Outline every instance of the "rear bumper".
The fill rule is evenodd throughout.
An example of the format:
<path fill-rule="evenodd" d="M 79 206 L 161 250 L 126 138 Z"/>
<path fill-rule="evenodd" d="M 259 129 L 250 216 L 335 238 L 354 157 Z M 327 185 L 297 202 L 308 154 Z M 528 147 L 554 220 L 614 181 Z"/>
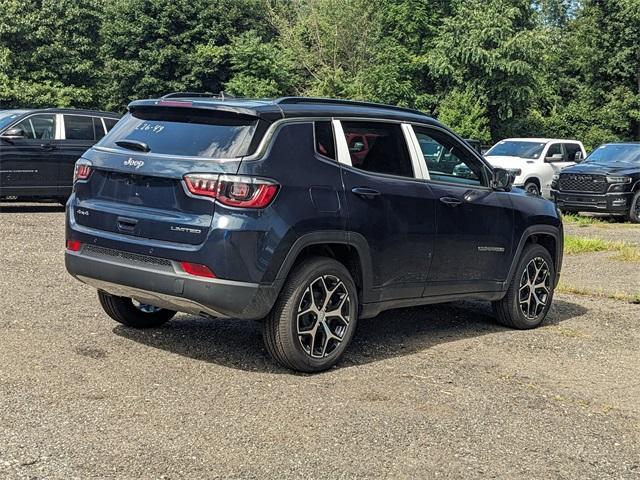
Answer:
<path fill-rule="evenodd" d="M 149 257 L 136 256 L 132 258 L 123 251 L 121 256 L 114 250 L 91 250 L 85 244 L 79 252 L 65 251 L 65 264 L 69 273 L 80 281 L 113 295 L 132 298 L 147 304 L 196 315 L 205 315 L 224 318 L 255 319 L 263 318 L 270 312 L 279 290 L 275 284 L 270 285 L 194 277 L 181 271 L 171 261 Z"/>
<path fill-rule="evenodd" d="M 554 200 L 559 208 L 567 210 L 595 212 L 620 213 L 626 213 L 630 207 L 633 194 L 629 192 L 600 194 L 582 193 L 568 193 L 552 190 L 551 193 Z"/>

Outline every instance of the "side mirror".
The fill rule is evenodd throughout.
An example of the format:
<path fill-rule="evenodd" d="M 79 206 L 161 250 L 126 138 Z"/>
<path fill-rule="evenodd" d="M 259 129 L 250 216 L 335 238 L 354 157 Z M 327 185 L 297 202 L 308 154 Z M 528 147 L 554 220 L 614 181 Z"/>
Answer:
<path fill-rule="evenodd" d="M 550 156 L 547 156 L 545 159 L 546 162 L 556 162 L 561 161 L 563 160 L 563 156 L 560 152 L 559 154 L 554 154 Z"/>
<path fill-rule="evenodd" d="M 578 151 L 575 153 L 574 160 L 577 164 L 578 163 L 582 162 L 583 158 L 583 156 L 582 151 Z"/>
<path fill-rule="evenodd" d="M 19 127 L 15 127 L 7 130 L 0 135 L 0 138 L 7 140 L 11 140 L 20 139 L 24 138 L 24 131 Z"/>
<path fill-rule="evenodd" d="M 364 143 L 362 142 L 354 142 L 350 148 L 349 149 L 350 152 L 356 153 L 360 152 L 364 150 Z"/>
<path fill-rule="evenodd" d="M 514 173 L 502 168 L 495 168 L 493 171 L 493 178 L 491 183 L 491 187 L 495 190 L 510 191 L 512 185 L 515 178 Z"/>

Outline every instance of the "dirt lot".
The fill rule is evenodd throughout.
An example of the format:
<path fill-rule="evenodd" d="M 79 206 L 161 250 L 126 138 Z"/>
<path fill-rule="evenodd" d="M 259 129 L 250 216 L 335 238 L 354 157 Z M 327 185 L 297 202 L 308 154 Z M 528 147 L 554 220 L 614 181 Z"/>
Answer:
<path fill-rule="evenodd" d="M 610 299 L 559 294 L 546 326 L 531 332 L 510 331 L 495 324 L 486 305 L 466 303 L 392 311 L 363 322 L 345 361 L 329 372 L 317 376 L 296 375 L 273 366 L 263 348 L 258 325 L 252 322 L 203 320 L 182 315 L 162 329 L 140 332 L 117 326 L 101 312 L 94 291 L 70 278 L 63 268 L 63 212 L 54 206 L 0 206 L 0 478 L 40 479 L 103 478 L 480 478 L 640 478 L 640 306 Z"/>

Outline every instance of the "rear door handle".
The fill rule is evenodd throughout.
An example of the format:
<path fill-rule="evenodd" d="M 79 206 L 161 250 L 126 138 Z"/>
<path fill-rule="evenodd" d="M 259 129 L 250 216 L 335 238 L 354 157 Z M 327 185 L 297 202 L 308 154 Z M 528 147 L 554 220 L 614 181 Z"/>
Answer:
<path fill-rule="evenodd" d="M 464 202 L 458 198 L 454 197 L 441 197 L 439 200 L 443 203 L 450 206 L 457 206 Z"/>
<path fill-rule="evenodd" d="M 378 191 L 370 188 L 364 187 L 356 187 L 352 189 L 352 193 L 353 193 L 367 199 L 372 199 L 381 195 L 382 194 Z"/>

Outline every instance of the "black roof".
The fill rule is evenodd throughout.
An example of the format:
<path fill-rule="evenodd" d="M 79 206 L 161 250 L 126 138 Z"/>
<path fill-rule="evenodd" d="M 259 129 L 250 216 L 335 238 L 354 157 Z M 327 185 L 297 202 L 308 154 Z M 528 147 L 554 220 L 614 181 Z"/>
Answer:
<path fill-rule="evenodd" d="M 275 99 L 254 99 L 238 98 L 226 95 L 218 95 L 183 92 L 169 94 L 159 99 L 138 100 L 129 104 L 129 109 L 154 106 L 175 107 L 188 106 L 192 108 L 207 109 L 257 117 L 271 122 L 283 118 L 310 117 L 336 117 L 383 118 L 406 121 L 437 124 L 435 120 L 422 112 L 406 108 L 367 102 L 324 98 L 302 97 L 283 97 Z"/>
<path fill-rule="evenodd" d="M 0 112 L 12 112 L 21 114 L 44 113 L 58 113 L 79 114 L 103 116 L 116 118 L 120 118 L 121 114 L 110 112 L 95 110 L 85 109 L 63 108 L 26 108 L 22 109 L 0 109 Z"/>

